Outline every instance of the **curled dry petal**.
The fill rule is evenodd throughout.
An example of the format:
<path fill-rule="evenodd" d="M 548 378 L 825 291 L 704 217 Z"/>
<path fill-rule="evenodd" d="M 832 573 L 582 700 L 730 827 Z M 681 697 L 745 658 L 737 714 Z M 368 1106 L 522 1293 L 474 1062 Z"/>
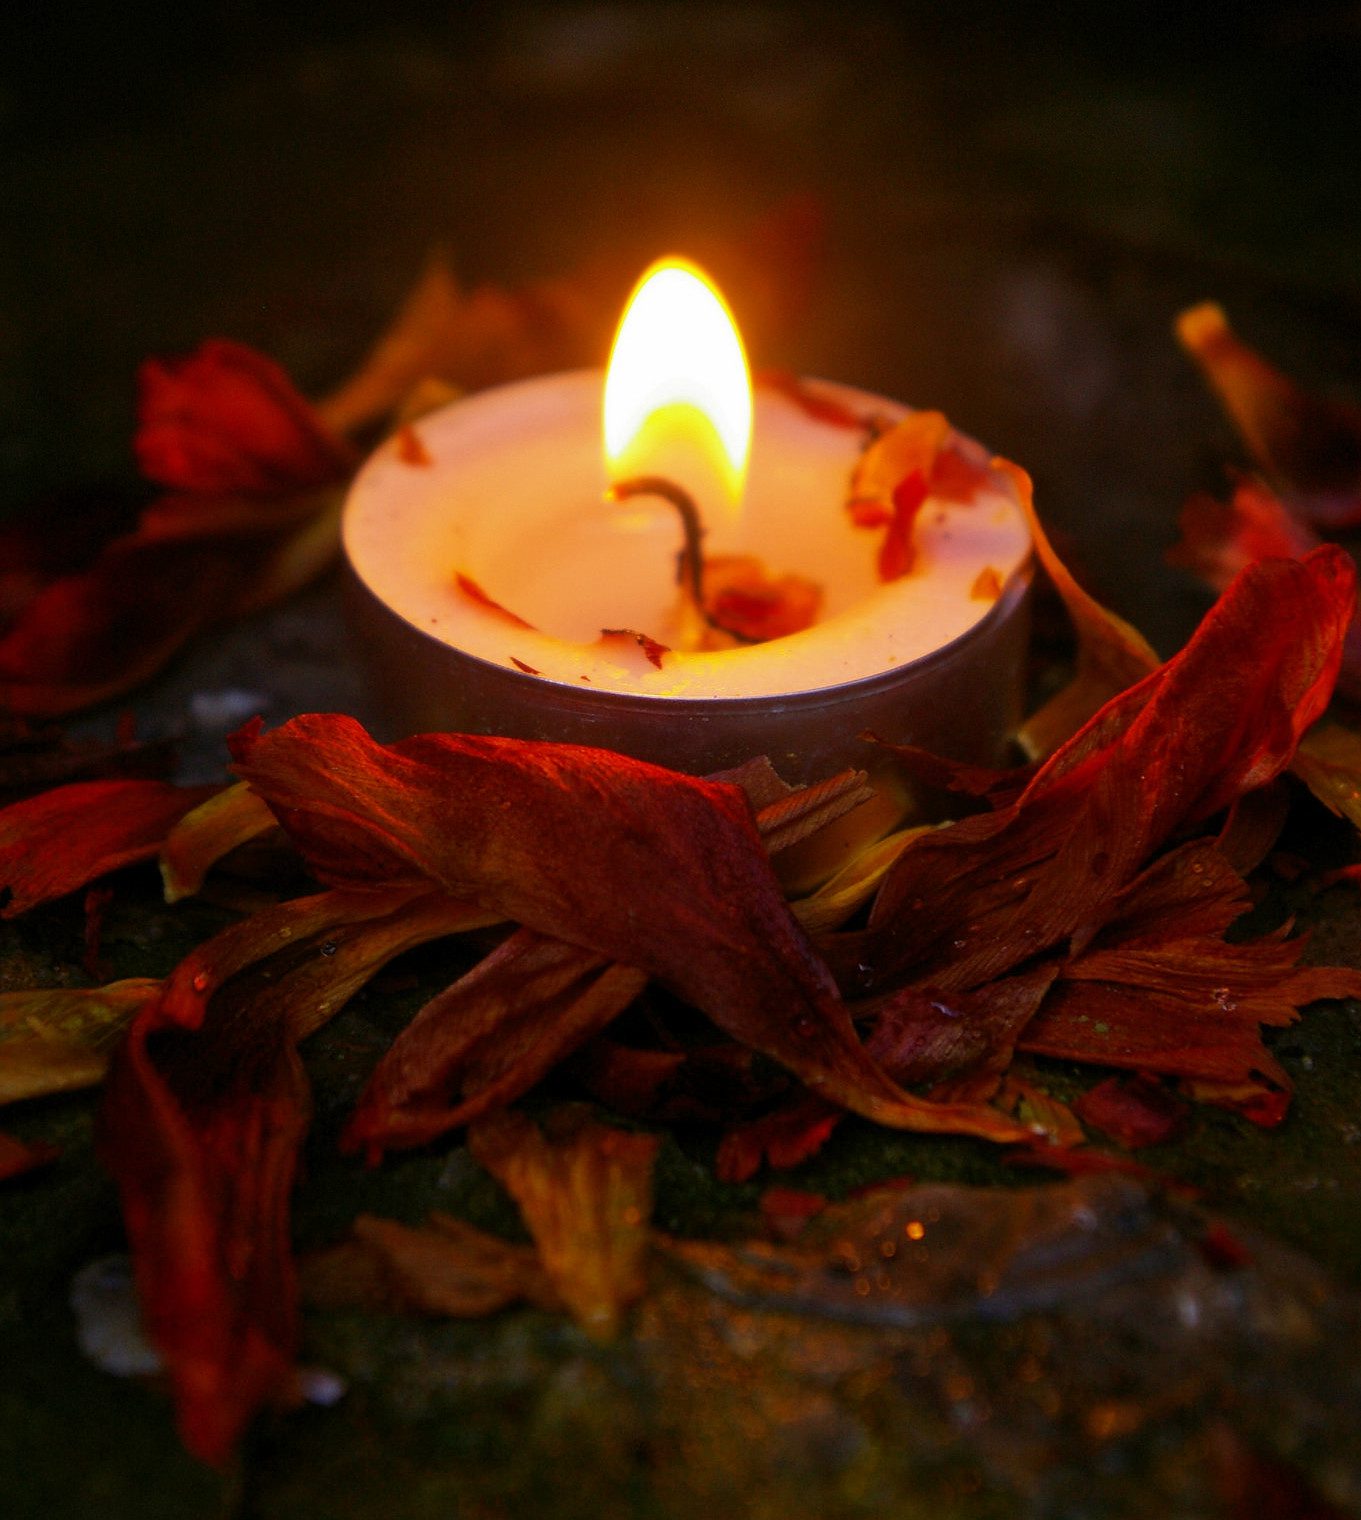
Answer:
<path fill-rule="evenodd" d="M 991 475 L 988 455 L 979 445 L 957 433 L 941 412 L 913 412 L 871 443 L 853 470 L 847 506 L 857 526 L 885 528 L 878 564 L 880 578 L 889 582 L 910 572 L 915 558 L 913 539 L 916 518 L 928 498 L 968 502 Z"/>
<path fill-rule="evenodd" d="M 1021 1039 L 1022 1048 L 1036 1053 L 1219 1084 L 1255 1084 L 1288 1096 L 1289 1077 L 1261 1043 L 1258 1026 L 1293 1023 L 1299 1007 L 1318 999 L 1361 995 L 1361 973 L 1345 968 L 1299 967 L 1303 941 L 1274 936 L 1247 942 L 1227 942 L 1223 933 L 1248 905 L 1246 886 L 1209 839 L 1190 843 L 1158 861 L 1118 899 L 1106 924 L 1086 949 L 1063 964 L 1062 980 Z"/>
<path fill-rule="evenodd" d="M 888 1125 L 1012 1138 L 1015 1127 L 985 1109 L 924 1103 L 901 1092 L 864 1053 L 828 972 L 788 911 L 741 792 L 728 785 L 687 777 L 601 750 L 470 736 L 425 735 L 387 747 L 376 744 L 352 718 L 310 714 L 264 737 L 251 728 L 234 740 L 238 769 L 270 804 L 315 871 L 333 882 L 438 883 L 447 891 L 545 934 L 657 977 L 741 1042 L 772 1056 L 831 1099 Z"/>
<path fill-rule="evenodd" d="M 166 902 L 173 903 L 198 892 L 210 869 L 232 850 L 278 829 L 277 822 L 267 805 L 242 782 L 217 793 L 182 817 L 168 834 L 159 855 Z"/>
<path fill-rule="evenodd" d="M 1276 557 L 1302 559 L 1323 541 L 1310 528 L 1293 516 L 1277 494 L 1256 478 L 1246 477 L 1236 480 L 1231 500 L 1226 504 L 1204 493 L 1192 497 L 1183 508 L 1179 521 L 1182 537 L 1168 554 L 1168 563 L 1191 570 L 1213 589 L 1221 592 L 1240 570 L 1259 559 Z"/>
<path fill-rule="evenodd" d="M 300 1290 L 304 1301 L 321 1308 L 362 1307 L 390 1312 L 394 1310 L 440 1317 L 482 1317 L 521 1301 L 560 1313 L 563 1304 L 532 1247 L 512 1244 L 447 1215 L 433 1214 L 425 1227 L 414 1228 L 390 1219 L 362 1215 L 354 1221 L 352 1239 L 303 1259 L 300 1264 Z"/>
<path fill-rule="evenodd" d="M 1279 490 L 1288 496 L 1292 510 L 1303 520 L 1321 528 L 1337 530 L 1361 524 L 1361 409 L 1307 392 L 1234 334 L 1221 307 L 1208 301 L 1181 313 L 1176 323 L 1177 335 L 1214 389 L 1256 463 Z"/>
<path fill-rule="evenodd" d="M 1266 561 L 1244 571 L 1208 615 L 1186 648 L 1165 666 L 1111 701 L 1040 769 L 1017 802 L 999 812 L 973 817 L 912 841 L 891 872 L 871 915 L 868 936 L 853 947 L 886 985 L 905 975 L 949 989 L 976 987 L 1046 950 L 1089 935 L 1110 904 L 1173 834 L 1205 819 L 1281 772 L 1330 697 L 1354 603 L 1355 571 L 1342 551 L 1328 547 L 1300 562 Z"/>
<path fill-rule="evenodd" d="M 167 1365 L 185 1445 L 205 1461 L 221 1464 L 258 1406 L 290 1398 L 296 1330 L 293 1272 L 288 1239 L 288 1203 L 309 1107 L 307 1084 L 294 1047 L 392 956 L 415 944 L 485 921 L 485 916 L 430 890 L 400 888 L 393 891 L 331 892 L 276 906 L 225 930 L 187 958 L 136 1016 L 112 1063 L 101 1118 L 101 1154 L 120 1187 L 144 1319 Z"/>
<path fill-rule="evenodd" d="M 324 423 L 278 364 L 242 344 L 212 339 L 187 356 L 146 360 L 139 373 L 139 424 L 135 442 L 139 466 L 148 478 L 173 490 L 212 496 L 280 497 L 345 478 L 359 461 L 353 449 Z"/>
<path fill-rule="evenodd" d="M 646 985 L 647 974 L 558 940 L 522 928 L 464 977 L 426 1005 L 398 1037 L 371 1078 L 343 1137 L 342 1146 L 377 1158 L 383 1148 L 421 1145 L 519 1097 L 626 1008 Z"/>
<path fill-rule="evenodd" d="M 287 1400 L 297 1333 L 292 1259 L 288 1239 L 288 1201 L 309 1109 L 308 1087 L 284 1025 L 251 1029 L 248 1043 L 232 1021 L 220 1020 L 195 1037 L 178 1036 L 167 1052 L 163 1009 L 153 1000 L 137 1016 L 111 1067 L 101 1119 L 101 1150 L 118 1183 L 146 1328 L 166 1361 L 182 1440 L 192 1454 L 215 1465 L 225 1462 L 244 1426 L 261 1403 Z"/>
<path fill-rule="evenodd" d="M 38 904 L 61 897 L 120 867 L 155 857 L 176 823 L 218 789 L 211 787 L 182 788 L 161 781 L 129 779 L 72 783 L 0 809 L 0 886 L 6 893 L 2 916 L 13 917 Z"/>
<path fill-rule="evenodd" d="M 517 1202 L 551 1282 L 575 1319 L 594 1338 L 608 1340 L 618 1332 L 623 1313 L 644 1291 L 649 1222 L 652 1210 L 652 1173 L 659 1142 L 656 1137 L 603 1125 L 578 1108 L 562 1108 L 549 1115 L 543 1130 L 521 1113 L 504 1112 L 478 1122 L 469 1133 L 472 1154 L 491 1171 Z"/>
<path fill-rule="evenodd" d="M 999 457 L 992 466 L 1010 480 L 1017 500 L 1027 519 L 1037 555 L 1065 605 L 1078 640 L 1077 669 L 1073 681 L 1026 721 L 1017 737 L 1026 753 L 1037 759 L 1047 756 L 1085 724 L 1103 704 L 1157 668 L 1159 661 L 1155 651 L 1136 629 L 1098 602 L 1080 586 L 1054 549 L 1035 510 L 1031 478 L 1022 468 Z"/>

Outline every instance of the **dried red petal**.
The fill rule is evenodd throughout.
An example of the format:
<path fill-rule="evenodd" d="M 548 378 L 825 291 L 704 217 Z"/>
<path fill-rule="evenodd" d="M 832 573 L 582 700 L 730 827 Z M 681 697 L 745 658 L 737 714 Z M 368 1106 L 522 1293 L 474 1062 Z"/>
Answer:
<path fill-rule="evenodd" d="M 645 633 L 630 629 L 612 628 L 601 630 L 599 643 L 606 644 L 612 641 L 636 644 L 642 651 L 649 663 L 658 669 L 662 668 L 664 656 L 672 651 L 669 647 Z"/>
<path fill-rule="evenodd" d="M 646 974 L 558 940 L 522 928 L 468 974 L 425 1006 L 398 1037 L 373 1074 L 341 1140 L 343 1150 L 364 1151 L 372 1162 L 387 1148 L 419 1146 L 519 1097 L 626 1008 L 646 985 Z"/>
<path fill-rule="evenodd" d="M 309 1109 L 308 1087 L 294 1043 L 329 1018 L 355 989 L 399 951 L 479 921 L 478 915 L 435 892 L 399 891 L 332 892 L 276 906 L 229 928 L 188 957 L 136 1016 L 110 1068 L 100 1126 L 100 1151 L 120 1190 L 145 1324 L 167 1364 L 182 1438 L 190 1451 L 209 1463 L 222 1464 L 257 1407 L 290 1399 L 297 1324 L 288 1231 L 288 1202 Z M 271 978 L 248 974 L 268 960 Z"/>
<path fill-rule="evenodd" d="M 822 603 L 822 587 L 797 574 L 771 575 L 758 557 L 745 555 L 708 556 L 704 564 L 704 612 L 710 623 L 747 642 L 758 643 L 802 631 L 815 623 Z"/>
<path fill-rule="evenodd" d="M 146 360 L 139 373 L 139 426 L 135 442 L 139 466 L 148 478 L 175 490 L 212 495 L 282 496 L 344 479 L 358 463 L 353 449 L 326 426 L 294 387 L 281 367 L 247 346 L 213 339 L 185 357 Z"/>
<path fill-rule="evenodd" d="M 777 1059 L 831 1099 L 892 1127 L 945 1129 L 1009 1139 L 1017 1127 L 984 1109 L 926 1103 L 903 1094 L 865 1055 L 827 970 L 795 922 L 773 875 L 743 793 L 734 787 L 681 775 L 589 747 L 431 734 L 386 747 L 375 744 L 352 718 L 310 714 L 265 737 L 250 728 L 232 741 L 238 769 L 267 800 L 322 880 L 360 883 L 434 883 L 540 932 L 661 979 L 735 1038 Z"/>
<path fill-rule="evenodd" d="M 0 916 L 13 917 L 42 902 L 61 897 L 120 867 L 154 857 L 177 822 L 219 789 L 212 787 L 183 788 L 159 781 L 130 779 L 73 783 L 0 809 L 0 888 L 7 894 Z"/>
<path fill-rule="evenodd" d="M 792 1168 L 815 1155 L 828 1140 L 844 1114 L 816 1096 L 806 1095 L 771 1113 L 733 1127 L 724 1134 L 716 1156 L 715 1169 L 720 1182 L 743 1182 L 755 1175 L 764 1164 L 778 1170 Z"/>
<path fill-rule="evenodd" d="M 101 1152 L 118 1181 L 145 1325 L 164 1357 L 175 1396 L 180 1436 L 192 1454 L 217 1466 L 225 1462 L 247 1421 L 262 1403 L 288 1400 L 297 1329 L 286 1207 L 310 1107 L 306 1079 L 283 1022 L 253 1030 L 246 1046 L 228 1021 L 217 1021 L 186 1046 L 182 1039 L 169 1051 L 151 1041 L 166 1019 L 155 1000 L 138 1014 L 110 1069 L 102 1118 Z"/>
<path fill-rule="evenodd" d="M 1342 552 L 1328 547 L 1301 562 L 1265 561 L 1243 572 L 1208 615 L 1186 648 L 1165 666 L 1113 700 L 1049 760 L 1011 807 L 920 836 L 909 843 L 886 879 L 863 939 L 852 942 L 851 954 L 873 966 L 882 985 L 909 977 L 948 990 L 975 987 L 1069 938 L 1094 932 L 1115 899 L 1173 833 L 1200 822 L 1281 772 L 1331 694 L 1354 604 L 1355 570 Z"/>
<path fill-rule="evenodd" d="M 1182 538 L 1167 555 L 1170 564 L 1193 571 L 1213 589 L 1220 592 L 1241 569 L 1259 559 L 1276 557 L 1302 559 L 1322 542 L 1317 535 L 1289 512 L 1282 500 L 1263 483 L 1250 476 L 1236 480 L 1231 502 L 1223 503 L 1204 493 L 1188 499 L 1179 520 Z"/>
<path fill-rule="evenodd" d="M 122 694 L 157 672 L 193 635 L 216 621 L 253 611 L 295 591 L 329 566 L 339 550 L 339 494 L 334 490 L 274 501 L 199 497 L 166 498 L 146 509 L 136 530 L 108 543 L 89 567 L 57 578 L 42 588 L 0 640 L 0 710 L 27 716 L 59 716 Z"/>
<path fill-rule="evenodd" d="M 427 468 L 431 466 L 433 461 L 420 436 L 412 425 L 404 424 L 398 428 L 396 436 L 396 447 L 398 456 L 402 463 L 415 467 Z"/>
<path fill-rule="evenodd" d="M 1208 839 L 1188 844 L 1157 862 L 1114 903 L 1108 922 L 1083 950 L 1063 965 L 1062 979 L 1020 1039 L 1021 1048 L 1042 1054 L 1194 1079 L 1198 1083 L 1247 1084 L 1251 1093 L 1267 1092 L 1287 1103 L 1289 1078 L 1261 1042 L 1258 1026 L 1289 1024 L 1303 1005 L 1320 998 L 1361 994 L 1361 973 L 1344 968 L 1299 967 L 1303 942 L 1274 937 L 1230 944 L 1222 936 L 1248 903 L 1244 884 Z"/>
<path fill-rule="evenodd" d="M 1185 1128 L 1189 1112 L 1188 1106 L 1158 1080 L 1141 1072 L 1132 1077 L 1107 1079 L 1083 1094 L 1073 1106 L 1080 1121 L 1128 1149 L 1167 1143 Z"/>
<path fill-rule="evenodd" d="M 977 444 L 957 433 L 940 412 L 915 412 L 906 417 L 871 443 L 854 469 L 846 508 L 857 527 L 887 526 L 878 561 L 880 579 L 891 581 L 909 572 L 914 560 L 913 530 L 922 505 L 930 497 L 967 503 L 992 474 L 988 456 Z"/>
<path fill-rule="evenodd" d="M 458 590 L 466 596 L 488 610 L 498 614 L 516 626 L 532 630 L 533 625 L 494 599 L 482 588 L 480 584 L 462 572 L 456 572 L 454 579 Z"/>

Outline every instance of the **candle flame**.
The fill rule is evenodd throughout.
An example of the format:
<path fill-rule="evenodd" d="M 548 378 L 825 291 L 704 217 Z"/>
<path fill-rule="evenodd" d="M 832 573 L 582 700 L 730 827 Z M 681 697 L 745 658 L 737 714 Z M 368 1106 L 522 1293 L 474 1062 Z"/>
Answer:
<path fill-rule="evenodd" d="M 706 505 L 706 498 L 717 493 L 720 508 L 734 509 L 741 499 L 751 441 L 753 408 L 751 381 L 740 335 L 721 293 L 700 269 L 682 258 L 659 259 L 642 277 L 628 301 L 612 350 L 604 390 L 604 441 L 607 470 L 613 480 L 644 474 L 666 475 Z M 717 490 L 707 489 L 717 475 Z"/>

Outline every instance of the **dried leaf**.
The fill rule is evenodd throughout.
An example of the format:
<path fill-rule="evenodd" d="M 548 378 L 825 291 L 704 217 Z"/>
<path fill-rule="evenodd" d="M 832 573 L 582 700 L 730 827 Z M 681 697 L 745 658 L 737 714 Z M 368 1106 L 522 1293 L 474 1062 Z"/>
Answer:
<path fill-rule="evenodd" d="M 40 903 L 59 898 L 118 868 L 154 857 L 178 820 L 217 791 L 214 787 L 181 788 L 161 781 L 129 779 L 72 783 L 0 809 L 0 887 L 6 894 L 1 916 L 13 917 Z"/>
<path fill-rule="evenodd" d="M 512 1244 L 447 1215 L 433 1214 L 425 1227 L 413 1228 L 392 1220 L 362 1214 L 353 1224 L 353 1239 L 303 1259 L 300 1265 L 300 1290 L 304 1301 L 322 1308 L 356 1307 L 417 1313 L 437 1317 L 483 1317 L 522 1300 L 555 1313 L 563 1306 L 533 1247 Z"/>
<path fill-rule="evenodd" d="M 54 988 L 0 994 L 0 1104 L 96 1085 L 103 1079 L 112 1047 L 137 1009 L 160 989 L 160 981 L 136 977 L 92 989 Z"/>
<path fill-rule="evenodd" d="M 827 971 L 790 916 L 740 791 L 590 748 L 464 736 L 426 735 L 388 747 L 376 745 L 351 718 L 312 714 L 266 736 L 250 728 L 233 741 L 239 770 L 267 800 L 322 880 L 398 884 L 431 881 L 539 932 L 659 978 L 736 1039 L 777 1059 L 831 1099 L 888 1125 L 1014 1138 L 1014 1129 L 985 1109 L 925 1103 L 903 1094 L 865 1055 Z"/>
<path fill-rule="evenodd" d="M 1196 360 L 1239 432 L 1251 456 L 1277 489 L 1288 497 L 1292 512 L 1304 521 L 1326 529 L 1341 529 L 1361 524 L 1361 408 L 1307 393 L 1234 334 L 1221 307 L 1208 301 L 1185 311 L 1177 318 L 1176 333 L 1188 353 Z"/>
<path fill-rule="evenodd" d="M 522 1114 L 507 1111 L 477 1122 L 468 1137 L 473 1154 L 513 1196 L 536 1243 L 545 1270 L 572 1316 L 593 1339 L 608 1340 L 617 1335 L 624 1311 L 644 1293 L 649 1221 L 652 1209 L 652 1173 L 659 1142 L 656 1137 L 604 1126 L 578 1108 L 561 1108 L 549 1115 L 543 1130 Z"/>

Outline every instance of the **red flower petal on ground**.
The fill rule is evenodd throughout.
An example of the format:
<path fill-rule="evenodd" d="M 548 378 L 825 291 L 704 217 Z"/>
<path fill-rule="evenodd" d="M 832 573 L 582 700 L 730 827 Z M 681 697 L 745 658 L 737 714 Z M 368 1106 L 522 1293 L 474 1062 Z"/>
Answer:
<path fill-rule="evenodd" d="M 1323 711 L 1331 694 L 1355 597 L 1355 570 L 1342 551 L 1326 547 L 1302 562 L 1264 561 L 1237 577 L 1179 656 L 1110 702 L 1045 764 L 1011 807 L 920 836 L 908 844 L 886 879 L 865 936 L 848 943 L 846 958 L 872 965 L 880 986 L 909 978 L 951 990 L 979 986 L 1047 949 L 1092 937 L 1116 897 L 1174 833 L 1201 822 L 1288 766 L 1301 735 Z"/>
<path fill-rule="evenodd" d="M 0 886 L 7 894 L 0 916 L 13 917 L 40 903 L 59 898 L 118 868 L 156 856 L 177 822 L 219 789 L 214 787 L 182 788 L 161 781 L 131 779 L 72 783 L 0 809 Z"/>
<path fill-rule="evenodd" d="M 148 359 L 139 371 L 139 424 L 135 444 L 139 466 L 148 478 L 174 490 L 210 495 L 283 496 L 342 479 L 358 464 L 354 450 L 324 424 L 278 364 L 243 344 L 210 339 L 187 357 Z"/>
<path fill-rule="evenodd" d="M 183 1440 L 190 1451 L 209 1463 L 222 1464 L 257 1407 L 291 1398 L 297 1314 L 288 1230 L 289 1198 L 309 1111 L 308 1086 L 294 1045 L 340 1008 L 351 993 L 401 950 L 486 920 L 437 892 L 332 891 L 278 905 L 230 927 L 191 954 L 137 1014 L 111 1065 L 100 1123 L 100 1153 L 119 1185 L 145 1323 L 167 1365 Z"/>
<path fill-rule="evenodd" d="M 240 1023 L 217 1020 L 199 1036 L 167 1035 L 164 1012 L 155 1000 L 139 1013 L 110 1070 L 102 1118 L 102 1153 L 118 1181 L 146 1328 L 166 1359 L 182 1440 L 193 1455 L 218 1466 L 225 1462 L 246 1422 L 262 1403 L 288 1399 L 297 1332 L 294 1275 L 288 1236 L 288 1202 L 310 1106 L 306 1079 L 284 1022 L 242 1033 Z"/>
<path fill-rule="evenodd" d="M 730 785 L 688 777 L 588 747 L 430 734 L 384 748 L 347 717 L 310 715 L 265 736 L 247 729 L 233 741 L 238 770 L 267 800 L 322 880 L 360 884 L 429 882 L 543 933 L 657 977 L 739 1041 L 772 1056 L 834 1101 L 894 1127 L 956 1130 L 998 1138 L 1015 1134 L 1015 1126 L 979 1107 L 929 1104 L 903 1094 L 864 1053 L 828 972 L 788 910 L 742 791 Z"/>

